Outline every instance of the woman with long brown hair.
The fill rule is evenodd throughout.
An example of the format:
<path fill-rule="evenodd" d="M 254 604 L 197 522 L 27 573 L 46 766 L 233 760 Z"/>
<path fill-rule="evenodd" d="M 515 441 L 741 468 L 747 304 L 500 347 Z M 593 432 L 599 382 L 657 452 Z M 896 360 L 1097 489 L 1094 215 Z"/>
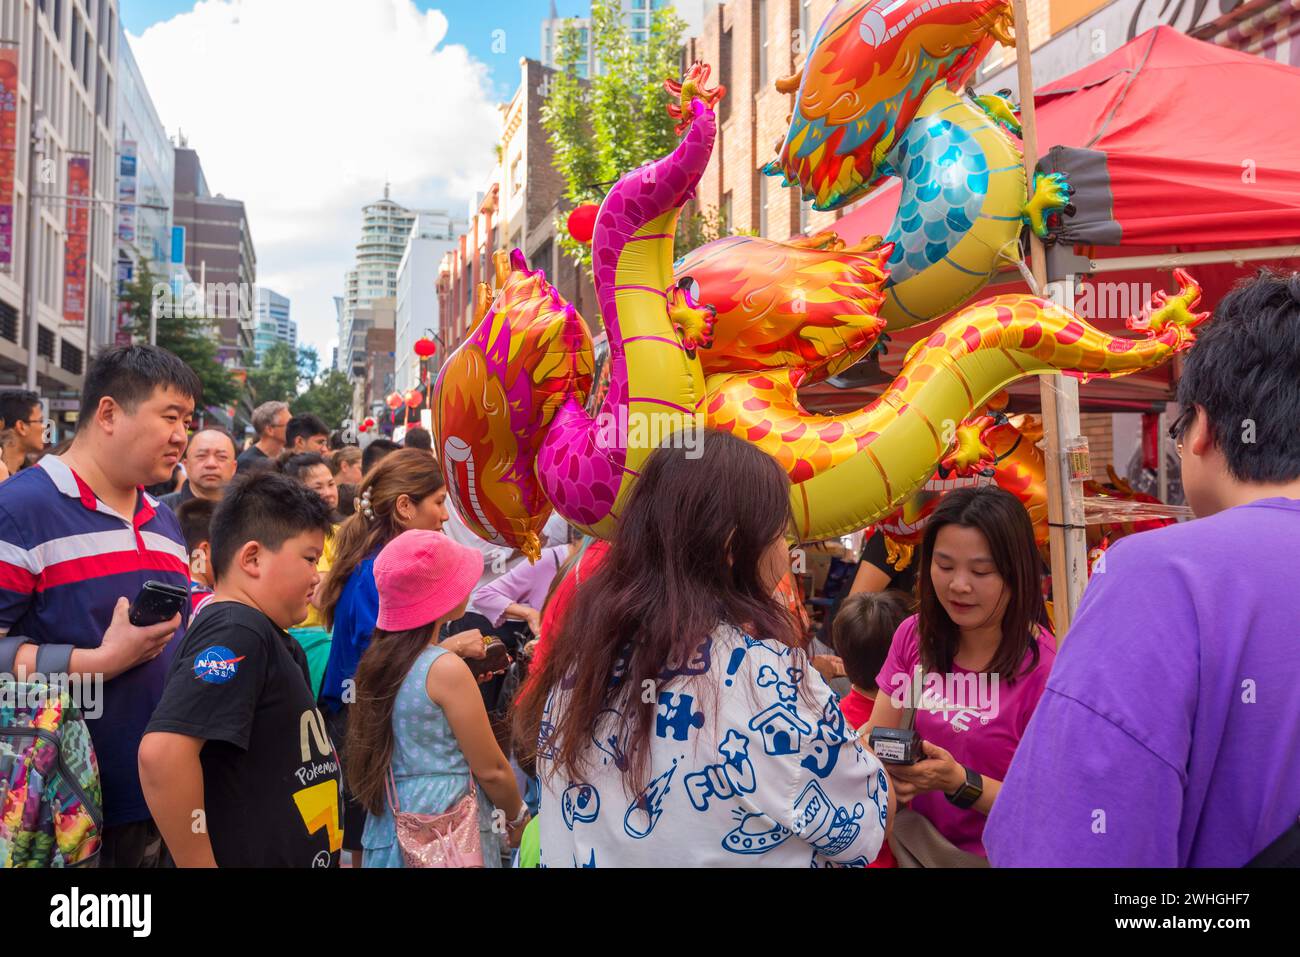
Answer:
<path fill-rule="evenodd" d="M 445 859 L 399 838 L 396 812 L 438 816 L 463 805 L 466 794 L 476 794 L 473 812 L 463 811 L 462 828 L 477 829 L 483 865 L 501 866 L 500 829 L 492 828 L 493 808 L 498 810 L 511 846 L 516 846 L 528 818 L 513 771 L 496 741 L 475 679 L 465 662 L 436 643 L 441 626 L 462 616 L 472 589 L 483 568 L 483 554 L 433 531 L 409 530 L 383 548 L 373 565 L 379 596 L 377 626 L 356 674 L 356 701 L 349 720 L 346 769 L 350 790 L 367 813 L 363 839 L 366 867 L 449 866 Z"/>
<path fill-rule="evenodd" d="M 992 808 L 1016 748 L 1043 691 L 1055 654 L 1055 639 L 1041 624 L 1045 620 L 1039 555 L 1028 513 L 1013 495 L 995 485 L 950 491 L 930 517 L 918 555 L 919 610 L 899 626 L 876 682 L 879 692 L 867 729 L 902 727 L 905 708 L 915 709 L 915 729 L 923 740 L 924 759 L 912 765 L 888 764 L 900 800 L 927 819 L 949 843 L 969 855 L 985 856 L 981 838 L 986 817 Z"/>
<path fill-rule="evenodd" d="M 793 619 L 772 594 L 788 569 L 789 481 L 775 461 L 754 446 L 721 432 L 707 431 L 701 444 L 689 451 L 664 446 L 650 455 L 624 511 L 608 555 L 576 594 L 535 680 L 528 684 L 517 710 L 517 740 L 534 741 L 542 789 L 541 858 L 545 866 L 659 866 L 865 864 L 878 854 L 892 805 L 886 777 L 876 758 L 858 745 L 827 687 L 798 647 Z"/>
<path fill-rule="evenodd" d="M 334 537 L 334 559 L 326 578 L 322 581 L 316 602 L 332 635 L 329 656 L 318 699 L 335 743 L 346 741 L 347 708 L 355 699 L 355 672 L 375 628 L 379 602 L 373 571 L 374 560 L 385 545 L 410 528 L 440 531 L 447 518 L 445 481 L 437 463 L 427 452 L 411 449 L 390 453 L 366 475 L 359 488 L 357 511 L 340 525 Z M 344 848 L 359 856 L 364 812 L 350 799 L 345 811 Z M 483 657 L 482 637 L 476 632 L 465 632 L 448 639 L 444 646 L 464 656 Z M 346 748 L 341 756 L 346 774 Z"/>

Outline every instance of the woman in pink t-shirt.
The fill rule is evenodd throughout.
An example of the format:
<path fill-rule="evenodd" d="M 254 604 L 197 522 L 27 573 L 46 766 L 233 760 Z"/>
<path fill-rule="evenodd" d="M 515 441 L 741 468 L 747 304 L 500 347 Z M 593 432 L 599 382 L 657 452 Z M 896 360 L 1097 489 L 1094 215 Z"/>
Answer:
<path fill-rule="evenodd" d="M 1040 578 L 1041 563 L 1029 517 L 1017 498 L 994 485 L 950 491 L 928 521 L 919 556 L 919 612 L 901 623 L 876 682 L 880 692 L 867 729 L 902 727 L 907 707 L 916 707 L 915 728 L 924 742 L 924 759 L 913 765 L 886 764 L 900 800 L 925 817 L 958 849 L 985 856 L 981 838 L 985 821 L 1046 682 L 1055 654 L 1055 639 L 1041 624 L 1045 619 Z"/>

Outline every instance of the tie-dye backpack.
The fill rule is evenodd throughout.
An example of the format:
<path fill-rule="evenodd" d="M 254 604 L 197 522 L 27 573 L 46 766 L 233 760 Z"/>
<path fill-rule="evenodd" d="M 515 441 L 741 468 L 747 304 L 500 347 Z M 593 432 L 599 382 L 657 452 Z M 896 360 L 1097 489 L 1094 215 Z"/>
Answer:
<path fill-rule="evenodd" d="M 47 682 L 15 681 L 12 664 L 23 638 L 0 638 L 0 868 L 95 866 L 99 855 L 102 799 L 97 763 L 87 724 L 65 687 L 53 689 Z M 71 648 L 42 648 L 36 665 L 39 674 L 67 674 Z"/>

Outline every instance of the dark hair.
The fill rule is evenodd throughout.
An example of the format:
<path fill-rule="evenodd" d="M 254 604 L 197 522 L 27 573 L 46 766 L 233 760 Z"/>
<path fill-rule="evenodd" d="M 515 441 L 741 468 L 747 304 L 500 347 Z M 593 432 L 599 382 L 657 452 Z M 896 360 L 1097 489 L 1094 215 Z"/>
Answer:
<path fill-rule="evenodd" d="M 404 531 L 396 515 L 396 502 L 404 493 L 416 505 L 445 487 L 444 478 L 436 460 L 420 450 L 397 450 L 382 461 L 373 471 L 365 475 L 357 491 L 358 499 L 355 512 L 342 523 L 335 534 L 334 558 L 320 588 L 319 607 L 326 622 L 332 627 L 334 611 L 348 578 L 363 560 Z M 361 512 L 360 500 L 367 495 L 372 518 Z"/>
<path fill-rule="evenodd" d="M 36 392 L 25 390 L 6 390 L 0 392 L 0 428 L 12 429 L 16 422 L 27 420 L 33 408 L 40 405 L 40 398 Z"/>
<path fill-rule="evenodd" d="M 188 500 L 178 506 L 175 513 L 180 525 L 187 549 L 191 554 L 204 542 L 211 542 L 211 522 L 218 505 L 214 500 L 195 497 Z"/>
<path fill-rule="evenodd" d="M 921 662 L 925 672 L 951 673 L 959 642 L 959 631 L 938 598 L 931 578 L 931 563 L 938 534 L 947 524 L 975 529 L 985 537 L 995 568 L 1010 596 L 1001 623 L 1003 637 L 987 669 L 1010 683 L 1015 681 L 1027 651 L 1033 659 L 1025 674 L 1037 667 L 1039 656 L 1037 630 L 1045 618 L 1041 578 L 1041 559 L 1027 511 L 1014 495 L 998 486 L 958 488 L 945 494 L 928 521 L 922 541 L 918 569 L 918 627 Z"/>
<path fill-rule="evenodd" d="M 432 437 L 428 431 L 420 427 L 416 427 L 408 430 L 404 437 L 404 445 L 408 448 L 416 448 L 428 451 L 432 451 Z"/>
<path fill-rule="evenodd" d="M 298 481 L 303 481 L 306 472 L 310 469 L 319 466 L 328 466 L 323 457 L 317 452 L 294 454 L 290 453 L 282 455 L 277 461 L 277 467 L 280 472 Z"/>
<path fill-rule="evenodd" d="M 607 709 L 619 710 L 627 722 L 621 746 L 628 759 L 622 775 L 626 793 L 635 793 L 645 782 L 656 703 L 642 701 L 644 682 L 660 683 L 666 670 L 690 660 L 719 624 L 729 623 L 755 636 L 795 646 L 797 638 L 792 617 L 761 580 L 761 560 L 768 545 L 791 527 L 789 478 L 773 458 L 748 442 L 719 431 L 707 430 L 697 455 L 664 446 L 650 453 L 620 519 L 608 555 L 569 606 L 536 679 L 528 681 L 516 712 L 515 737 L 532 754 L 546 697 L 562 683 L 570 691 L 549 741 L 556 753 L 550 771 L 568 780 L 583 780 L 593 734 Z"/>
<path fill-rule="evenodd" d="M 375 465 L 387 455 L 400 449 L 400 445 L 390 439 L 382 438 L 376 438 L 363 450 L 362 463 L 362 470 L 363 476 L 370 473 L 371 469 Z"/>
<path fill-rule="evenodd" d="M 141 344 L 110 348 L 96 358 L 86 371 L 77 426 L 78 433 L 93 420 L 102 399 L 109 396 L 130 415 L 140 404 L 149 400 L 155 389 L 173 388 L 199 406 L 202 398 L 202 385 L 196 373 L 173 353 L 156 346 Z"/>
<path fill-rule="evenodd" d="M 346 440 L 342 429 L 336 429 L 330 433 L 328 441 L 328 450 L 333 451 L 340 450 L 350 444 Z"/>
<path fill-rule="evenodd" d="M 214 581 L 219 579 L 239 551 L 248 541 L 255 541 L 272 551 L 278 550 L 287 540 L 305 532 L 319 530 L 327 535 L 331 530 L 330 510 L 321 497 L 297 481 L 268 469 L 263 469 L 238 478 L 227 488 L 222 501 L 212 517 L 210 538 Z"/>
<path fill-rule="evenodd" d="M 882 591 L 853 594 L 845 598 L 832 624 L 832 639 L 835 652 L 843 661 L 846 674 L 853 685 L 868 691 L 877 689 L 876 678 L 884 664 L 891 646 L 893 635 L 901 624 L 913 611 L 914 600 L 905 592 L 893 588 Z"/>
<path fill-rule="evenodd" d="M 316 415 L 309 413 L 305 413 L 291 417 L 286 428 L 286 448 L 292 448 L 298 438 L 308 438 L 320 435 L 328 435 L 329 430 L 325 423 Z"/>
<path fill-rule="evenodd" d="M 1221 299 L 1214 315 L 1185 357 L 1176 397 L 1183 410 L 1177 423 L 1176 435 L 1181 439 L 1191 421 L 1194 406 L 1204 408 L 1214 442 L 1222 454 L 1230 475 L 1240 482 L 1285 483 L 1300 477 L 1300 273 L 1283 274 L 1262 269 L 1254 279 L 1243 282 Z"/>
<path fill-rule="evenodd" d="M 397 695 L 420 654 L 430 646 L 435 622 L 413 630 L 390 632 L 377 628 L 373 631 L 368 648 L 362 655 L 355 674 L 355 701 L 348 716 L 345 771 L 349 788 L 356 801 L 372 814 L 380 815 L 385 807 L 385 781 L 394 746 L 392 723 Z"/>

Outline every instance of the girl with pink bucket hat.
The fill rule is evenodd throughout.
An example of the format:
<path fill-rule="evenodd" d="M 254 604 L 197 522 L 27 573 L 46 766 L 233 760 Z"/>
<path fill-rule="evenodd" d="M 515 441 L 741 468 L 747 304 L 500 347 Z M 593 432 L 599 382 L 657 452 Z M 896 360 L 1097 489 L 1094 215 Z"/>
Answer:
<path fill-rule="evenodd" d="M 367 812 L 362 841 L 365 867 L 501 865 L 501 830 L 514 848 L 528 819 L 511 766 L 495 738 L 475 677 L 461 656 L 436 644 L 442 624 L 463 616 L 471 591 L 482 573 L 483 555 L 435 531 L 413 529 L 400 534 L 383 548 L 373 564 L 380 605 L 375 630 L 356 672 L 356 699 L 349 722 L 346 772 L 352 793 Z M 479 846 L 472 840 L 476 816 Z M 493 828 L 494 816 L 502 826 Z"/>

